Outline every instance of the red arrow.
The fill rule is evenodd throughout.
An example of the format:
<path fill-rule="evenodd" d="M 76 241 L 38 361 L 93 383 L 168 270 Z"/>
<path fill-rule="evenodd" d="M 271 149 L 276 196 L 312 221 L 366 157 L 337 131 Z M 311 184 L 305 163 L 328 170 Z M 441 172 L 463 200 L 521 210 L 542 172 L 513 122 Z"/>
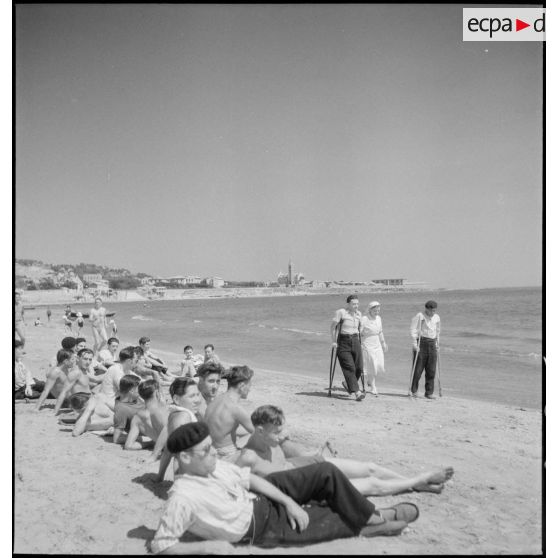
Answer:
<path fill-rule="evenodd" d="M 531 26 L 527 23 L 519 19 L 516 19 L 516 32 L 524 29 Z"/>

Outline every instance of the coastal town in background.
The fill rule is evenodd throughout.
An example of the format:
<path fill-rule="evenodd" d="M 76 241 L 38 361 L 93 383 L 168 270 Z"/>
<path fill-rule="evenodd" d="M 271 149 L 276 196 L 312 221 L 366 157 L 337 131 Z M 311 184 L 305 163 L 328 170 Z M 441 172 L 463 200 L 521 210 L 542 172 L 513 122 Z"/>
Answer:
<path fill-rule="evenodd" d="M 354 292 L 394 290 L 420 290 L 429 287 L 426 283 L 409 281 L 404 278 L 376 278 L 368 280 L 308 279 L 302 271 L 296 270 L 293 261 L 289 259 L 286 272 L 279 271 L 275 280 L 231 280 L 216 276 L 180 275 L 164 277 L 139 272 L 133 273 L 124 268 L 115 269 L 94 264 L 49 264 L 35 259 L 15 259 L 15 285 L 24 296 L 24 301 L 39 304 L 62 302 L 85 302 L 98 296 L 111 301 L 158 300 L 186 298 L 296 295 L 334 293 L 350 290 Z"/>

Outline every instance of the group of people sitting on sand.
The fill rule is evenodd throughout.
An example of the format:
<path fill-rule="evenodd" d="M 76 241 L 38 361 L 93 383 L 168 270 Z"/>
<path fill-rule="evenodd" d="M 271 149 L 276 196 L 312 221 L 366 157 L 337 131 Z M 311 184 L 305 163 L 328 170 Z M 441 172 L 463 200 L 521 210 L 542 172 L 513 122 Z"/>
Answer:
<path fill-rule="evenodd" d="M 408 502 L 379 510 L 367 497 L 388 495 L 408 491 L 441 492 L 454 469 L 446 467 L 407 477 L 372 462 L 340 458 L 327 441 L 319 448 L 310 449 L 290 439 L 285 429 L 286 421 L 283 411 L 274 404 L 260 406 L 250 414 L 242 403 L 250 392 L 254 373 L 247 365 L 224 368 L 210 343 L 206 346 L 203 361 L 187 344 L 179 370 L 172 372 L 162 359 L 152 352 L 149 337 L 141 337 L 137 346 L 127 346 L 119 351 L 119 339 L 108 338 L 106 348 L 95 353 L 87 347 L 85 338 L 65 337 L 43 383 L 34 379 L 23 363 L 23 343 L 15 341 L 16 398 L 37 399 L 36 410 L 40 410 L 48 397 L 55 399 L 55 416 L 68 407 L 72 410 L 60 417 L 60 423 L 73 424 L 73 435 L 78 436 L 87 431 L 109 436 L 127 450 L 151 449 L 151 462 L 159 461 L 156 482 L 174 476 L 174 483 L 151 546 L 153 553 L 224 553 L 232 551 L 231 543 L 258 545 L 264 547 L 306 544 L 352 536 L 396 535 L 419 516 L 417 506 Z M 222 380 L 227 382 L 227 390 L 219 394 Z"/>

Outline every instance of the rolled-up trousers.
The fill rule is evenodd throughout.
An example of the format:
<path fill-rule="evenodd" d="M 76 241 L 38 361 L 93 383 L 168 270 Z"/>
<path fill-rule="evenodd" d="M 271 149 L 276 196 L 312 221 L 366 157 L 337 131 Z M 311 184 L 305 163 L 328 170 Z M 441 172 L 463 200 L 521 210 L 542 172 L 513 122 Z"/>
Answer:
<path fill-rule="evenodd" d="M 339 334 L 338 339 L 337 356 L 350 393 L 359 392 L 359 381 L 363 371 L 362 351 L 358 334 L 348 335 L 350 334 Z"/>

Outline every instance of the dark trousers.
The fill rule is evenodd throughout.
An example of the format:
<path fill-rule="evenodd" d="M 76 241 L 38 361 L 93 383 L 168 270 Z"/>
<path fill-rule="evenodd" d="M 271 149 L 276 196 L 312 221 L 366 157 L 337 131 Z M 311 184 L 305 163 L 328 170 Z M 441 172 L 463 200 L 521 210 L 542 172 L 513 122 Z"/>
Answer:
<path fill-rule="evenodd" d="M 253 545 L 270 548 L 277 546 L 306 545 L 336 539 L 356 536 L 366 524 L 375 510 L 375 506 L 359 493 L 345 475 L 331 463 L 323 462 L 285 471 L 269 474 L 266 479 L 302 506 L 309 515 L 309 526 L 303 531 L 293 530 L 288 519 L 285 507 L 260 494 L 254 503 L 254 518 L 246 537 L 253 537 Z"/>
<path fill-rule="evenodd" d="M 14 395 L 15 400 L 26 399 L 35 399 L 39 398 L 45 386 L 45 382 L 38 380 L 34 378 L 34 384 L 32 387 L 32 396 L 25 396 L 25 386 L 15 390 Z"/>
<path fill-rule="evenodd" d="M 421 338 L 420 343 L 420 349 L 414 370 L 411 389 L 412 393 L 417 393 L 419 386 L 419 382 L 424 370 L 425 372 L 425 395 L 431 395 L 434 390 L 434 384 L 436 373 L 437 359 L 438 353 L 436 347 L 436 343 L 435 339 Z M 413 363 L 416 354 L 416 350 L 413 350 Z"/>
<path fill-rule="evenodd" d="M 362 353 L 359 336 L 356 334 L 352 335 L 340 334 L 338 337 L 337 356 L 350 393 L 356 392 L 360 390 L 359 385 L 359 380 L 363 372 Z"/>

